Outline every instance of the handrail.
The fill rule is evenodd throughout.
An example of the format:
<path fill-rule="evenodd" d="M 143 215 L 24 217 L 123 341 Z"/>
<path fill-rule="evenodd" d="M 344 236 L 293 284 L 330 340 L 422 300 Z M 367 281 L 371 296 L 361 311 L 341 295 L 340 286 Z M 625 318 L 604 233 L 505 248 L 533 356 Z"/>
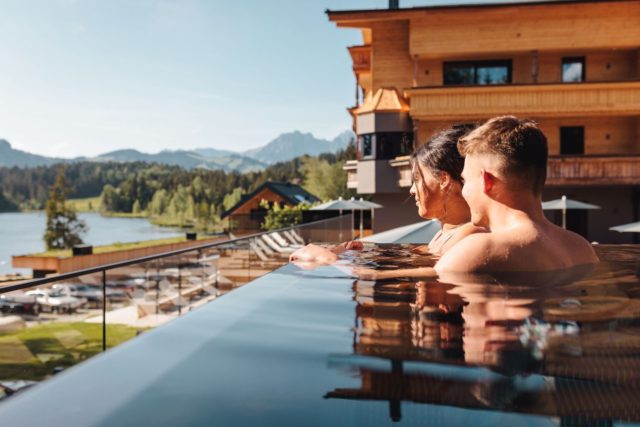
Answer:
<path fill-rule="evenodd" d="M 146 262 L 177 255 L 193 251 L 207 249 L 254 238 L 265 234 L 305 227 L 311 225 L 318 224 L 334 220 L 334 218 L 329 218 L 289 227 L 285 227 L 280 229 L 261 232 L 226 240 L 195 246 L 127 260 L 88 268 L 38 279 L 34 279 L 23 282 L 17 284 L 0 287 L 0 294 L 43 285 L 90 274 L 101 272 L 127 266 Z"/>

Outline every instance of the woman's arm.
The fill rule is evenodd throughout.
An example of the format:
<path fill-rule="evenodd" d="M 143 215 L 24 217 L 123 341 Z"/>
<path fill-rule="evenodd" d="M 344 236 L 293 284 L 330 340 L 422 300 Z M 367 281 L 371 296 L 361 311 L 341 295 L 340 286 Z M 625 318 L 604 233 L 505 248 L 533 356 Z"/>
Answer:
<path fill-rule="evenodd" d="M 290 256 L 289 261 L 292 262 L 311 262 L 321 264 L 332 264 L 338 259 L 337 254 L 331 250 L 314 244 L 308 244 L 308 245 L 293 252 Z"/>
<path fill-rule="evenodd" d="M 379 280 L 412 277 L 423 278 L 427 277 L 429 278 L 438 277 L 433 267 L 426 267 L 408 268 L 389 270 L 377 270 L 369 268 L 357 267 L 353 267 L 353 274 L 359 278 L 365 280 Z"/>

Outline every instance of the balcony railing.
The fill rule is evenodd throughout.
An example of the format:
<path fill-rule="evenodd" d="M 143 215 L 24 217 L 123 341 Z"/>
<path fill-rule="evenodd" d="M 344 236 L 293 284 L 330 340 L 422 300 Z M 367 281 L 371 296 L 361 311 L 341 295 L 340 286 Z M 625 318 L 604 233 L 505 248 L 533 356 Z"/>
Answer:
<path fill-rule="evenodd" d="M 558 156 L 550 157 L 548 161 L 547 186 L 580 185 L 640 185 L 640 155 L 601 155 L 597 156 Z M 412 185 L 409 157 L 400 157 L 390 161 L 390 165 L 396 169 L 398 173 L 397 185 L 401 188 L 407 188 Z M 353 179 L 357 182 L 357 175 Z"/>
<path fill-rule="evenodd" d="M 614 155 L 612 156 L 566 156 L 550 157 L 548 163 L 547 186 L 572 185 L 640 185 L 640 155 Z"/>
<path fill-rule="evenodd" d="M 357 160 L 350 160 L 345 162 L 343 168 L 347 173 L 347 188 L 352 189 L 356 189 L 358 185 L 357 170 Z"/>
<path fill-rule="evenodd" d="M 352 60 L 353 71 L 357 74 L 371 71 L 371 45 L 362 45 L 360 46 L 352 46 L 348 48 L 349 52 L 351 56 Z"/>
<path fill-rule="evenodd" d="M 443 120 L 480 119 L 505 114 L 540 117 L 559 117 L 607 115 L 640 115 L 640 81 L 623 82 L 546 84 L 467 86 L 445 86 L 409 89 L 404 94 L 410 98 L 412 117 L 425 120 Z"/>
<path fill-rule="evenodd" d="M 397 168 L 398 176 L 397 185 L 402 188 L 410 187 L 412 184 L 411 167 L 408 155 L 407 156 L 399 157 L 390 161 L 390 165 L 395 168 Z"/>

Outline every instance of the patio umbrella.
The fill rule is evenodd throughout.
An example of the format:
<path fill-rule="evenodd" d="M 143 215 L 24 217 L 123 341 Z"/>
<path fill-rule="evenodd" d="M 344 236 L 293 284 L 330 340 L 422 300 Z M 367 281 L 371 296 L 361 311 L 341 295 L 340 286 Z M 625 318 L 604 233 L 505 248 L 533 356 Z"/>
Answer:
<path fill-rule="evenodd" d="M 635 222 L 633 223 L 632 223 L 616 226 L 610 228 L 610 230 L 621 232 L 631 232 L 640 233 L 640 222 Z"/>
<path fill-rule="evenodd" d="M 351 230 L 352 235 L 351 238 L 353 239 L 354 220 L 353 215 L 355 209 L 361 209 L 361 205 L 356 201 L 352 198 L 351 200 L 345 200 L 340 196 L 339 199 L 326 202 L 312 208 L 310 210 L 328 210 L 339 211 L 341 217 L 343 210 L 351 210 L 351 219 L 352 223 L 351 227 L 352 231 Z M 339 240 L 342 240 L 342 220 L 340 222 Z"/>
<path fill-rule="evenodd" d="M 373 243 L 409 243 L 424 244 L 430 241 L 433 237 L 441 228 L 441 224 L 436 220 L 428 220 L 396 228 L 369 236 L 361 240 Z"/>
<path fill-rule="evenodd" d="M 381 205 L 370 201 L 366 201 L 361 197 L 357 202 L 361 205 L 360 212 L 360 240 L 363 236 L 363 209 L 370 209 L 371 213 L 371 229 L 373 229 L 374 221 L 374 209 L 378 209 L 384 207 Z"/>
<path fill-rule="evenodd" d="M 542 206 L 543 210 L 562 210 L 562 227 L 566 230 L 566 211 L 569 209 L 600 209 L 600 206 L 599 206 L 570 199 L 568 199 L 564 194 L 561 199 L 557 199 L 545 202 L 542 202 Z"/>

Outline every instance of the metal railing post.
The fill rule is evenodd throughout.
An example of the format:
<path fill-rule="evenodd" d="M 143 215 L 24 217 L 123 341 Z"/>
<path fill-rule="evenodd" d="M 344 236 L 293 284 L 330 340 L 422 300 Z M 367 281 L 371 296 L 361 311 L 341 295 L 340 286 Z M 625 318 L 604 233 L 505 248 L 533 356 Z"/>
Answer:
<path fill-rule="evenodd" d="M 178 260 L 178 315 L 181 316 L 182 310 L 182 296 L 181 292 L 182 288 L 181 261 L 180 257 Z"/>
<path fill-rule="evenodd" d="M 103 269 L 102 272 L 103 297 L 102 306 L 102 352 L 106 351 L 107 347 L 106 340 L 106 305 L 107 301 L 106 296 L 106 269 Z"/>
<path fill-rule="evenodd" d="M 160 287 L 159 285 L 160 281 L 159 270 L 159 260 L 156 260 L 156 299 L 155 297 L 156 303 L 156 315 L 160 314 L 159 313 L 159 297 Z"/>
<path fill-rule="evenodd" d="M 248 256 L 247 275 L 247 283 L 251 281 L 251 257 L 252 249 L 250 244 L 247 245 L 248 252 Z"/>

